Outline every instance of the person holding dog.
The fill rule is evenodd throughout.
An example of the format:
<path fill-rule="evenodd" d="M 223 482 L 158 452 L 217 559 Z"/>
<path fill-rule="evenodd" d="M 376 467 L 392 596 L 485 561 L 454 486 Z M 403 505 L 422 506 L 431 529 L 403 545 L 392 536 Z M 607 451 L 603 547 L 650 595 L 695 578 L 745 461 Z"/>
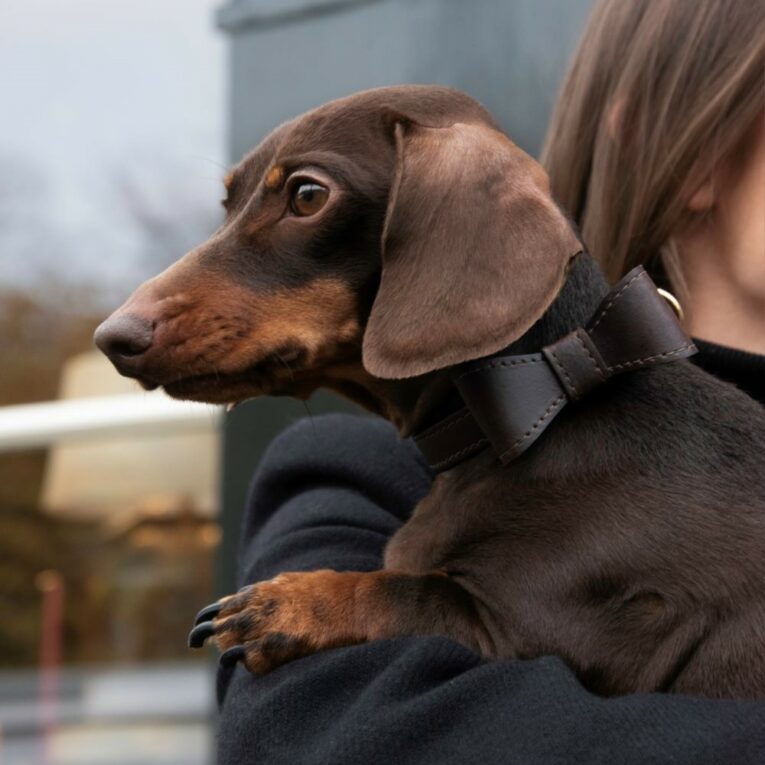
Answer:
<path fill-rule="evenodd" d="M 584 242 L 613 281 L 640 262 L 683 302 L 689 331 L 699 340 L 698 364 L 765 403 L 765 263 L 763 75 L 765 68 L 765 8 L 756 0 L 617 2 L 598 2 L 564 85 L 543 154 L 554 194 L 579 226 Z M 587 692 L 561 660 L 551 657 L 525 661 L 484 662 L 477 654 L 442 637 L 411 637 L 326 651 L 288 664 L 260 678 L 232 665 L 219 670 L 219 763 L 337 763 L 762 762 L 765 757 L 765 701 L 714 700 L 655 694 L 602 699 Z M 431 474 L 414 445 L 399 441 L 390 425 L 371 420 L 336 416 L 296 425 L 274 441 L 254 480 L 242 536 L 241 583 L 272 577 L 281 571 L 325 568 L 365 570 L 378 569 L 386 541 L 430 488 Z"/>

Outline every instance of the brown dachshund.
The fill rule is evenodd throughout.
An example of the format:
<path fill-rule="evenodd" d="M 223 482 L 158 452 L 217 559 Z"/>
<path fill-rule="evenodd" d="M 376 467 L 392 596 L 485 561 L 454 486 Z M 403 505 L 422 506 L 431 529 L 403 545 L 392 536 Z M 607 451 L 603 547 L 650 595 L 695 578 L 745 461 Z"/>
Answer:
<path fill-rule="evenodd" d="M 121 373 L 178 398 L 229 404 L 267 393 L 307 397 L 320 386 L 334 389 L 394 422 L 403 437 L 423 430 L 463 405 L 453 383 L 456 365 L 502 351 L 532 354 L 588 322 L 609 288 L 550 197 L 544 172 L 503 134 L 489 113 L 466 95 L 440 87 L 408 86 L 367 91 L 323 106 L 278 127 L 226 177 L 225 221 L 209 240 L 138 290 L 96 333 L 96 341 Z M 528 450 L 505 466 L 487 448 L 437 476 L 430 493 L 386 547 L 384 571 L 366 573 L 325 571 L 289 573 L 252 585 L 202 611 L 190 642 L 199 646 L 208 636 L 256 673 L 320 649 L 403 635 L 444 634 L 489 657 L 518 659 L 556 653 L 596 692 L 667 691 L 723 697 L 765 696 L 765 411 L 745 395 L 681 360 L 665 365 L 631 369 L 566 408 Z"/>

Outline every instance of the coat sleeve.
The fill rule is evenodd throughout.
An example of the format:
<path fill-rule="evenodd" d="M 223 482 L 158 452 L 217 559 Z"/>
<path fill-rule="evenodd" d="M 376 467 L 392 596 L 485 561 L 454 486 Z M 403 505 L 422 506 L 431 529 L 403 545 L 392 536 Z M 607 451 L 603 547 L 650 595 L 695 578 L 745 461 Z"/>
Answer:
<path fill-rule="evenodd" d="M 554 657 L 522 661 L 486 661 L 457 643 L 441 637 L 410 637 L 330 650 L 289 663 L 260 678 L 240 667 L 218 670 L 218 765 L 301 765 L 378 765 L 493 763 L 765 763 L 765 702 L 717 701 L 656 694 L 603 699 L 587 692 L 563 663 Z M 300 422 L 285 432 L 271 445 L 253 481 L 243 530 L 239 566 L 241 584 L 272 577 L 281 572 L 331 567 L 340 570 L 372 570 L 380 568 L 384 544 L 430 488 L 431 476 L 413 444 L 400 441 L 388 423 L 367 418 L 333 415 Z"/>

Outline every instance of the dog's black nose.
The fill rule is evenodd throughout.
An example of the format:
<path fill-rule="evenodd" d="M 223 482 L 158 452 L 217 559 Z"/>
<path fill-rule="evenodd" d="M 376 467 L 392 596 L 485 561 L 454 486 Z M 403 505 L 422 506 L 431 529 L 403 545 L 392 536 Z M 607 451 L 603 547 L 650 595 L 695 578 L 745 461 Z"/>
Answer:
<path fill-rule="evenodd" d="M 149 349 L 152 343 L 153 335 L 153 327 L 150 321 L 131 314 L 116 314 L 105 320 L 96 330 L 94 336 L 94 341 L 96 345 L 119 369 L 122 362 L 139 357 Z"/>

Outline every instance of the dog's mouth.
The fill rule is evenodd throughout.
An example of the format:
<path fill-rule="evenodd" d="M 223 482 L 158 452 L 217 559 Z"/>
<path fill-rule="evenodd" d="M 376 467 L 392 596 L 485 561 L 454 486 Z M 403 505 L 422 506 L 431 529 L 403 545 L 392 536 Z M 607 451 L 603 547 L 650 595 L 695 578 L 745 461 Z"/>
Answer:
<path fill-rule="evenodd" d="M 202 364 L 184 363 L 180 358 L 162 360 L 162 354 L 136 364 L 121 360 L 111 359 L 120 373 L 134 379 L 146 390 L 162 389 L 172 398 L 210 404 L 233 405 L 261 396 L 290 396 L 301 399 L 306 399 L 349 365 L 360 355 L 360 343 L 355 339 L 343 342 L 330 343 L 323 347 L 310 349 L 300 344 L 288 342 L 270 350 L 263 349 L 257 358 L 243 359 L 239 368 L 223 357 L 220 367 L 213 362 Z"/>
<path fill-rule="evenodd" d="M 137 378 L 143 388 L 151 390 L 161 387 L 170 397 L 213 404 L 234 405 L 248 399 L 264 395 L 309 395 L 306 377 L 307 371 L 303 365 L 305 353 L 292 352 L 273 352 L 267 357 L 239 371 L 229 372 L 213 371 L 177 377 L 171 380 L 158 381 L 145 378 Z"/>

